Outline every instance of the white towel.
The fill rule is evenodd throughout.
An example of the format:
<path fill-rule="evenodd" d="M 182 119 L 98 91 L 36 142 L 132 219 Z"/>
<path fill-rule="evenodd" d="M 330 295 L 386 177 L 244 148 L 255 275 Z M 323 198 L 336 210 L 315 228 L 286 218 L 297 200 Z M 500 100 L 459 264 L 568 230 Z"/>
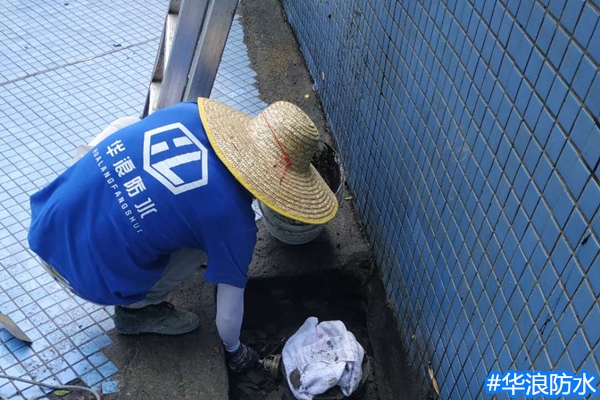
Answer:
<path fill-rule="evenodd" d="M 317 395 L 322 394 L 334 386 L 339 385 L 344 395 L 349 396 L 356 390 L 362 380 L 362 364 L 364 356 L 364 350 L 352 333 L 348 331 L 342 321 L 325 321 L 320 323 L 316 317 L 310 317 L 286 343 L 283 349 L 282 358 L 287 375 L 286 379 L 295 397 L 300 400 L 311 400 Z"/>

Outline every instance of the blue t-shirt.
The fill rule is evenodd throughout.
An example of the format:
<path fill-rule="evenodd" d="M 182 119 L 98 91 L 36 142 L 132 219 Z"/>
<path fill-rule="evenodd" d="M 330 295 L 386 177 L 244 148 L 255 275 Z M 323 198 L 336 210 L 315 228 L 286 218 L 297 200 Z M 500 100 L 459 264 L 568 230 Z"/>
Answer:
<path fill-rule="evenodd" d="M 156 112 L 137 123 L 124 128 L 108 137 L 43 189 L 31 197 L 32 221 L 28 238 L 31 249 L 60 273 L 82 297 L 99 304 L 129 304 L 142 300 L 164 271 L 171 253 L 182 248 L 191 247 L 203 250 L 209 255 L 205 280 L 244 288 L 256 240 L 256 227 L 250 194 L 229 172 L 211 148 L 201 121 L 196 103 L 186 102 Z"/>

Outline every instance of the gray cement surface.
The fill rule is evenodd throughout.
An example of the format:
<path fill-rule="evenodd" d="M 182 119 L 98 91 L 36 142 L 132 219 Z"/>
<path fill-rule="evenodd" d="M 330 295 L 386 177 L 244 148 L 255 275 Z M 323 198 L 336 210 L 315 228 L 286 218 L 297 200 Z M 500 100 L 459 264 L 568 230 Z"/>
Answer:
<path fill-rule="evenodd" d="M 201 269 L 183 285 L 172 294 L 171 300 L 176 307 L 192 311 L 198 314 L 201 320 L 201 327 L 194 332 L 182 336 L 170 337 L 155 335 L 123 336 L 113 333 L 114 344 L 106 350 L 106 354 L 122 371 L 121 392 L 109 398 L 118 400 L 131 399 L 159 400 L 166 399 L 226 399 L 229 391 L 228 378 L 222 346 L 213 320 L 216 312 L 215 301 L 215 286 L 203 280 L 202 276 L 205 271 Z"/>

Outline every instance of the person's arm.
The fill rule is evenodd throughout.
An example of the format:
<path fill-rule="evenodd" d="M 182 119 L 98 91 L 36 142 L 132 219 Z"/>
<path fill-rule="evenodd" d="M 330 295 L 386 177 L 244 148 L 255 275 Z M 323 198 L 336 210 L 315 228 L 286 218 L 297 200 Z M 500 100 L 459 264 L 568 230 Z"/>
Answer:
<path fill-rule="evenodd" d="M 240 340 L 239 340 L 244 311 L 244 289 L 225 284 L 218 284 L 217 297 L 217 305 L 216 326 L 225 348 L 229 352 L 236 352 L 240 346 Z"/>
<path fill-rule="evenodd" d="M 236 372 L 240 372 L 252 367 L 258 363 L 258 355 L 256 351 L 240 342 L 240 332 L 243 318 L 244 308 L 244 289 L 225 284 L 218 284 L 217 297 L 217 312 L 216 321 L 217 329 L 222 340 L 227 353 L 228 365 L 230 369 Z"/>
<path fill-rule="evenodd" d="M 203 278 L 218 285 L 216 325 L 224 345 L 228 362 L 228 367 L 232 370 L 238 372 L 245 370 L 255 365 L 258 360 L 258 354 L 254 350 L 240 342 L 240 333 L 244 311 L 244 291 L 247 281 L 248 269 L 251 262 L 256 240 L 256 227 L 253 220 L 247 229 L 242 229 L 236 233 L 228 232 L 225 238 L 216 235 L 208 236 L 206 242 L 206 251 L 208 255 L 208 266 Z"/>

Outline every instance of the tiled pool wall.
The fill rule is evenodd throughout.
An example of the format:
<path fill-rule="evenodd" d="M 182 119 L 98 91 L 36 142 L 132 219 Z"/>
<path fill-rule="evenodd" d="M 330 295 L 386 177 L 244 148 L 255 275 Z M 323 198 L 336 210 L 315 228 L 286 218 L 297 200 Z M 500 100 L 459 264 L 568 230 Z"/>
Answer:
<path fill-rule="evenodd" d="M 103 0 L 19 1 L 0 1 L 0 15 L 6 16 L 0 23 L 0 311 L 9 315 L 35 341 L 28 347 L 0 327 L 0 373 L 56 384 L 81 379 L 85 384 L 110 393 L 117 390 L 119 370 L 101 351 L 113 342 L 107 334 L 113 327 L 111 307 L 98 307 L 72 296 L 60 287 L 41 267 L 28 247 L 26 238 L 30 220 L 29 195 L 43 187 L 69 166 L 77 146 L 86 143 L 116 118 L 128 115 L 139 116 L 142 111 L 167 8 L 167 1 L 156 2 Z M 211 96 L 250 114 L 256 114 L 264 105 L 259 98 L 243 38 L 242 27 L 237 16 L 233 23 Z M 22 400 L 44 393 L 37 386 L 0 379 L 0 393 L 12 400 Z"/>
<path fill-rule="evenodd" d="M 283 0 L 287 17 L 296 34 L 322 101 L 379 265 L 388 295 L 396 310 L 411 363 L 421 371 L 422 383 L 429 385 L 426 368 L 430 361 L 443 399 L 479 399 L 489 397 L 483 389 L 484 379 L 491 371 L 523 370 L 600 372 L 600 263 L 599 254 L 600 152 L 600 48 L 599 1 L 565 0 L 436 1 L 432 0 L 325 0 L 319 1 Z"/>

